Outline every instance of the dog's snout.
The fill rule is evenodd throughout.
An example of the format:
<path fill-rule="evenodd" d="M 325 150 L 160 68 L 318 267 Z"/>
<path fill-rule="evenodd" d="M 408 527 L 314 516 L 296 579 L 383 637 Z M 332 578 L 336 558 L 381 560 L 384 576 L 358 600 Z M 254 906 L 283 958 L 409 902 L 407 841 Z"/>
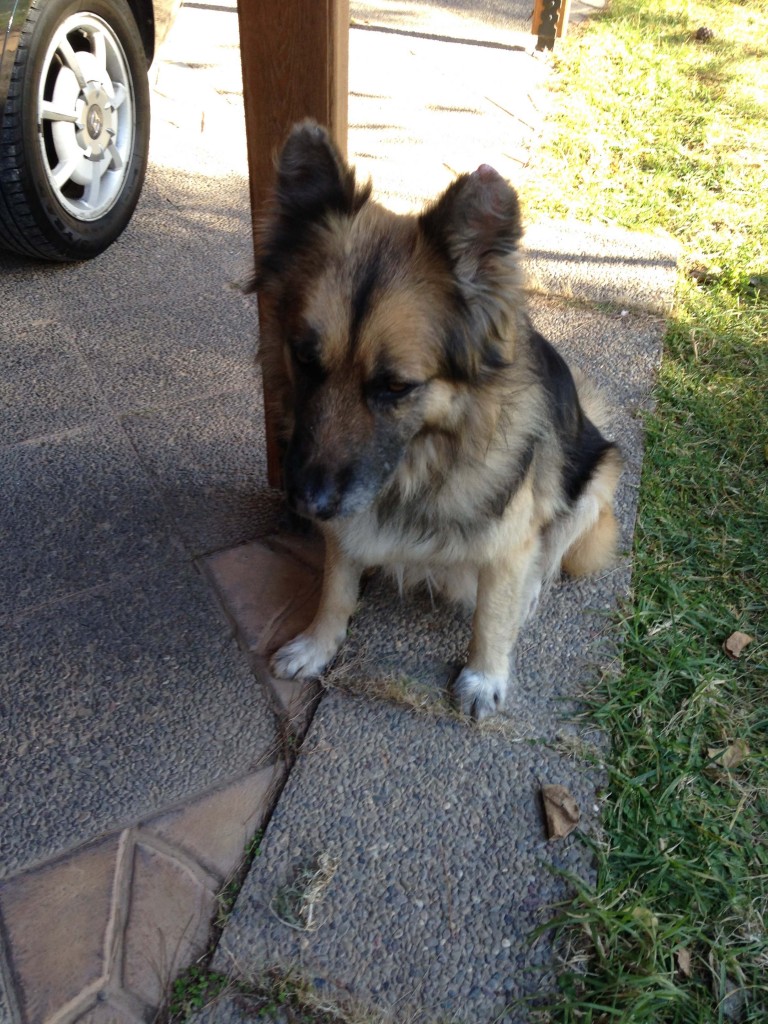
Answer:
<path fill-rule="evenodd" d="M 308 467 L 301 475 L 300 479 L 292 481 L 289 486 L 289 500 L 296 511 L 305 516 L 322 521 L 330 520 L 339 513 L 341 501 L 341 492 L 336 475 L 321 467 Z"/>

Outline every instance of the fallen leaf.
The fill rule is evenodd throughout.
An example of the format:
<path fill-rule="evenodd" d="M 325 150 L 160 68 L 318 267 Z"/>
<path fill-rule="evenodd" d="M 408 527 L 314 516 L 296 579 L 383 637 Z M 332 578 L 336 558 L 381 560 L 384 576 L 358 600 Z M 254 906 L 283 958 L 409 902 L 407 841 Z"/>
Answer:
<path fill-rule="evenodd" d="M 677 966 L 680 973 L 689 979 L 692 975 L 692 960 L 690 951 L 684 947 L 680 947 L 676 952 Z"/>
<path fill-rule="evenodd" d="M 713 767 L 729 770 L 740 764 L 749 754 L 749 747 L 745 740 L 738 738 L 735 742 L 724 748 L 708 748 L 707 752 L 710 759 L 717 762 Z"/>
<path fill-rule="evenodd" d="M 566 837 L 575 829 L 579 822 L 579 808 L 569 791 L 561 785 L 551 784 L 541 786 L 541 793 L 546 819 L 548 839 L 552 840 Z"/>
<path fill-rule="evenodd" d="M 726 654 L 734 660 L 739 658 L 743 649 L 754 639 L 746 633 L 735 631 L 723 642 L 723 648 Z"/>

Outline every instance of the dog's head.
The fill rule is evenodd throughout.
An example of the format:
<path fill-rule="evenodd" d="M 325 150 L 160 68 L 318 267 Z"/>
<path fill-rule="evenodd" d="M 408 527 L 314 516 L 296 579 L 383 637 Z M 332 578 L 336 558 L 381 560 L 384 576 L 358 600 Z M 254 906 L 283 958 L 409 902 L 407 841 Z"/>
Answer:
<path fill-rule="evenodd" d="M 476 390 L 491 386 L 513 358 L 514 341 L 523 313 L 513 254 L 522 233 L 516 192 L 488 165 L 459 178 L 419 216 L 398 216 L 370 200 L 370 185 L 361 187 L 323 129 L 309 121 L 294 128 L 280 155 L 273 203 L 258 246 L 256 285 L 261 295 L 261 341 L 267 399 L 278 403 L 287 442 L 284 467 L 288 498 L 297 510 L 321 521 L 365 510 L 397 471 L 414 440 L 432 432 L 450 434 L 459 430 Z"/>

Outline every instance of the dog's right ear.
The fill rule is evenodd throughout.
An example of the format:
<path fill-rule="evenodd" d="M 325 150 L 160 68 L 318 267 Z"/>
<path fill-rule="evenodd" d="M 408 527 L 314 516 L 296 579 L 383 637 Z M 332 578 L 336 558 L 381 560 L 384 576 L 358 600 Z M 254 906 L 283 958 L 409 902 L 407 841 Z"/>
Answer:
<path fill-rule="evenodd" d="M 305 220 L 315 220 L 330 211 L 341 213 L 351 212 L 354 206 L 355 186 L 355 171 L 347 166 L 325 128 L 312 121 L 304 121 L 293 128 L 284 145 L 278 161 L 275 199 L 278 210 L 282 216 Z"/>
<path fill-rule="evenodd" d="M 278 158 L 276 184 L 258 245 L 256 275 L 251 290 L 257 288 L 267 278 L 280 272 L 316 225 L 331 213 L 353 215 L 370 196 L 371 186 L 356 187 L 354 169 L 348 166 L 331 139 L 326 129 L 310 119 L 293 127 Z"/>

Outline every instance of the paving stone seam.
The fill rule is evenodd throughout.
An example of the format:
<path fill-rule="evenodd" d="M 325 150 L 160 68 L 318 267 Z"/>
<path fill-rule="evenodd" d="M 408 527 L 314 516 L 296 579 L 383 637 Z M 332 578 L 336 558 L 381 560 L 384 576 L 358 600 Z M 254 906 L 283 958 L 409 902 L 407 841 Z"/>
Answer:
<path fill-rule="evenodd" d="M 278 740 L 261 755 L 248 764 L 245 770 L 233 776 L 227 776 L 216 780 L 209 786 L 196 791 L 181 799 L 177 799 L 152 809 L 151 817 L 134 818 L 127 822 L 116 822 L 113 827 L 97 836 L 76 844 L 56 851 L 55 855 L 30 861 L 20 870 L 7 875 L 0 875 L 0 887 L 10 884 L 33 874 L 46 866 L 86 849 L 101 838 L 117 835 L 133 829 L 141 829 L 156 819 L 180 810 L 199 800 L 215 795 L 224 789 L 246 780 L 254 773 L 286 762 L 283 737 L 279 736 Z M 0 948 L 3 942 L 2 917 L 0 913 Z M 0 618 L 0 625 L 4 624 Z"/>
<path fill-rule="evenodd" d="M 287 680 L 276 680 L 269 669 L 268 660 L 263 656 L 247 649 L 246 653 L 251 670 L 259 683 L 264 687 L 271 706 L 277 718 L 286 758 L 293 762 L 297 752 L 296 744 L 301 742 L 309 727 L 326 689 L 320 680 L 311 680 L 303 683 Z"/>
<path fill-rule="evenodd" d="M 0 625 L 10 627 L 19 626 L 32 619 L 44 612 L 76 602 L 107 593 L 117 586 L 143 580 L 146 576 L 146 570 L 136 570 L 136 571 L 118 574 L 103 582 L 48 599 L 27 607 L 20 611 L 4 615 L 0 613 Z M 179 560 L 186 560 L 187 556 L 185 551 L 179 551 L 175 553 Z M 173 541 L 177 539 L 174 534 Z"/>
<path fill-rule="evenodd" d="M 104 961 L 106 965 L 106 976 L 104 980 L 106 986 L 117 975 L 122 982 L 121 964 L 127 911 L 131 895 L 131 877 L 134 843 L 134 829 L 126 828 L 120 834 L 113 879 L 112 902 L 109 919 L 105 933 Z"/>
<path fill-rule="evenodd" d="M 101 1006 L 115 1007 L 120 1013 L 120 1023 L 125 1018 L 136 1024 L 146 1024 L 148 1011 L 152 1012 L 154 1009 L 124 990 L 108 984 L 97 995 L 94 1000 L 80 1011 L 76 1017 L 71 1017 L 67 1020 L 59 1022 L 59 1024 L 77 1024 L 77 1020 L 82 1020 L 82 1015 L 95 1011 Z"/>
<path fill-rule="evenodd" d="M 251 387 L 244 386 L 240 388 L 229 388 L 223 391 L 215 388 L 187 394 L 180 401 L 170 398 L 166 401 L 144 405 L 138 404 L 123 406 L 119 403 L 110 407 L 121 428 L 123 419 L 130 417 L 156 414 L 183 408 L 189 405 L 221 398 L 226 398 L 253 391 Z"/>
<path fill-rule="evenodd" d="M 114 418 L 105 410 L 101 415 L 97 415 L 86 425 L 82 424 L 66 428 L 13 441 L 0 443 L 0 453 L 16 449 L 31 448 L 45 443 L 56 442 L 69 439 L 85 431 L 92 429 L 94 422 L 98 425 L 102 421 L 110 421 L 114 426 Z"/>
<path fill-rule="evenodd" d="M 149 848 L 165 856 L 173 859 L 191 874 L 205 888 L 212 892 L 215 897 L 227 880 L 222 876 L 210 871 L 202 864 L 193 858 L 181 845 L 167 841 L 158 835 L 140 826 L 135 831 L 133 838 L 133 849 L 138 845 Z"/>
<path fill-rule="evenodd" d="M 67 1003 L 47 1018 L 45 1024 L 72 1024 L 93 1006 L 106 979 L 100 978 L 88 985 Z"/>
<path fill-rule="evenodd" d="M 0 984 L 2 988 L 2 994 L 5 998 L 12 1023 L 21 1022 L 21 1007 L 17 995 L 18 990 L 16 986 L 10 953 L 11 946 L 9 937 L 6 931 L 6 925 L 0 912 Z"/>

